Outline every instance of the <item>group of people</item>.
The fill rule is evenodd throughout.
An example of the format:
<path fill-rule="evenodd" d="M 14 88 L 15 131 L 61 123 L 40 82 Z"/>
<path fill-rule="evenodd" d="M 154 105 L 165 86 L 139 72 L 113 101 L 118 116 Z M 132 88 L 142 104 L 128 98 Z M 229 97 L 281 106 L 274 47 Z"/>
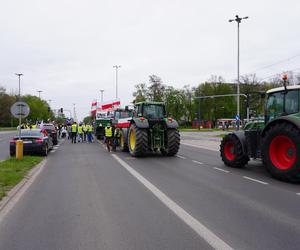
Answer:
<path fill-rule="evenodd" d="M 76 124 L 78 123 L 74 122 L 73 123 L 67 126 L 66 129 L 66 130 L 68 134 L 68 139 L 72 140 L 71 141 L 71 143 L 82 142 L 88 141 L 86 142 L 91 143 L 94 141 L 92 133 L 93 133 L 93 126 L 90 124 L 86 124 L 82 123 Z"/>
<path fill-rule="evenodd" d="M 105 128 L 105 144 L 106 142 L 108 152 L 115 151 L 116 151 L 117 146 L 121 145 L 120 144 L 121 131 L 120 128 L 112 126 L 109 122 Z"/>

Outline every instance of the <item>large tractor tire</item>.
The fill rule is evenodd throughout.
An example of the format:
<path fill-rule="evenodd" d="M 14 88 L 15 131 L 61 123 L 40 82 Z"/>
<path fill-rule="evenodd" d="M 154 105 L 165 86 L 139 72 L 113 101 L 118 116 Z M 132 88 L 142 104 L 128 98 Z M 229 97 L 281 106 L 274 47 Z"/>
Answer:
<path fill-rule="evenodd" d="M 133 123 L 129 129 L 128 140 L 128 146 L 130 154 L 135 157 L 140 157 L 145 155 L 148 150 L 148 136 L 147 129 L 143 129 L 139 128 L 134 124 Z"/>
<path fill-rule="evenodd" d="M 300 130 L 291 124 L 283 123 L 275 124 L 267 130 L 263 139 L 262 148 L 262 154 L 263 162 L 266 168 L 274 178 L 280 179 L 285 181 L 296 182 L 300 181 Z"/>
<path fill-rule="evenodd" d="M 125 133 L 121 132 L 120 141 L 120 147 L 121 151 L 126 152 L 128 152 L 129 151 L 128 146 L 126 139 L 128 139 L 124 136 L 126 136 Z"/>
<path fill-rule="evenodd" d="M 166 138 L 165 136 L 166 142 L 166 147 L 163 151 L 162 149 L 161 152 L 163 155 L 169 156 L 173 156 L 176 155 L 179 150 L 180 144 L 180 135 L 177 129 L 168 129 L 166 132 Z"/>
<path fill-rule="evenodd" d="M 242 145 L 239 139 L 233 134 L 228 134 L 221 140 L 220 151 L 222 160 L 226 166 L 232 167 L 235 168 L 241 168 L 245 166 L 248 163 L 249 159 L 248 155 L 244 154 Z"/>

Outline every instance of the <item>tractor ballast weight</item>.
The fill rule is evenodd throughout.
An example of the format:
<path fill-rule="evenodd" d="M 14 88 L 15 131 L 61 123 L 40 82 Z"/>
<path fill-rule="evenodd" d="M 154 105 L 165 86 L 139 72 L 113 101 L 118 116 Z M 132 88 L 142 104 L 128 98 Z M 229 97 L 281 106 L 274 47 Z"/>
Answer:
<path fill-rule="evenodd" d="M 240 168 L 247 164 L 250 158 L 261 158 L 268 172 L 274 177 L 281 180 L 295 182 L 300 182 L 300 86 L 286 86 L 267 91 L 267 98 L 265 108 L 265 118 L 263 126 L 253 126 L 256 124 L 249 124 L 244 131 L 238 131 L 228 134 L 222 139 L 220 147 L 221 157 L 226 166 Z"/>

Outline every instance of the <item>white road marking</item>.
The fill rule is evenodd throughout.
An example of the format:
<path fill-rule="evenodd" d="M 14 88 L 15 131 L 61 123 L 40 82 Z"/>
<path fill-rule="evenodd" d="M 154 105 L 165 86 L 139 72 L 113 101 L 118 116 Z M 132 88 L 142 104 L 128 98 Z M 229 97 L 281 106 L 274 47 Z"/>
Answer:
<path fill-rule="evenodd" d="M 256 182 L 264 185 L 269 185 L 267 184 L 269 183 L 265 182 L 255 179 L 245 176 L 243 176 L 243 178 Z"/>
<path fill-rule="evenodd" d="M 56 152 L 56 149 L 54 149 L 49 152 L 52 153 Z"/>
<path fill-rule="evenodd" d="M 226 173 L 230 173 L 230 171 L 219 168 L 217 167 L 215 167 L 213 168 L 219 171 L 225 172 Z"/>
<path fill-rule="evenodd" d="M 177 155 L 175 156 L 181 159 L 186 159 L 186 158 L 180 155 Z"/>
<path fill-rule="evenodd" d="M 176 203 L 140 174 L 124 161 L 114 154 L 111 155 L 120 163 L 121 167 L 122 166 L 133 176 L 147 188 L 151 192 L 167 207 L 181 219 L 185 223 L 192 229 L 201 237 L 212 247 L 215 249 L 233 249 L 226 243 L 196 219 Z"/>
<path fill-rule="evenodd" d="M 209 148 L 204 146 L 191 144 L 187 143 L 180 142 L 180 144 L 193 147 L 198 148 L 205 149 L 213 151 L 220 151 L 212 148 Z"/>
<path fill-rule="evenodd" d="M 300 193 L 297 193 L 295 194 L 300 196 Z"/>
<path fill-rule="evenodd" d="M 191 161 L 197 164 L 202 165 L 204 163 L 194 160 Z"/>

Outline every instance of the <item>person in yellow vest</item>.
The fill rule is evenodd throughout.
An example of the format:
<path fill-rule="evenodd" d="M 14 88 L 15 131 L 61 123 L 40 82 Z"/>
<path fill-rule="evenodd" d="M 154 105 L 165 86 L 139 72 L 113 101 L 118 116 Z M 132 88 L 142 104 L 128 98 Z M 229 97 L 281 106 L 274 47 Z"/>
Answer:
<path fill-rule="evenodd" d="M 78 142 L 83 142 L 83 125 L 80 123 L 78 127 Z"/>
<path fill-rule="evenodd" d="M 77 123 L 75 122 L 74 121 L 71 127 L 72 142 L 72 143 L 76 143 L 77 134 L 78 128 L 77 127 Z"/>
<path fill-rule="evenodd" d="M 111 151 L 110 146 L 113 146 L 113 128 L 110 124 L 109 122 L 105 128 L 105 141 L 107 145 L 107 149 L 109 153 Z"/>
<path fill-rule="evenodd" d="M 84 134 L 83 139 L 85 141 L 87 141 L 88 125 L 84 123 L 82 127 L 83 131 L 83 136 Z"/>
<path fill-rule="evenodd" d="M 93 142 L 93 138 L 92 134 L 93 130 L 93 126 L 91 124 L 87 125 L 88 127 L 88 131 L 87 135 L 88 139 L 88 142 L 92 143 Z"/>

